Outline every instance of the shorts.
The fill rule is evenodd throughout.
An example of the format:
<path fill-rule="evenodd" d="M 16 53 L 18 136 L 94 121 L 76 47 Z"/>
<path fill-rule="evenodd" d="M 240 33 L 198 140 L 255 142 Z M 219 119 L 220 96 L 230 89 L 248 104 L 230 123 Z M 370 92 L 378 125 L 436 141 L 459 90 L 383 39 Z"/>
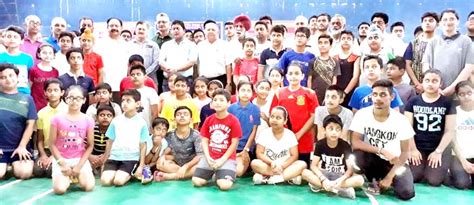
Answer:
<path fill-rule="evenodd" d="M 206 180 L 210 180 L 215 173 L 217 180 L 222 179 L 227 179 L 233 182 L 236 178 L 236 171 L 237 165 L 236 160 L 232 159 L 228 159 L 221 167 L 216 170 L 213 170 L 209 165 L 205 157 L 201 157 L 201 158 L 198 164 L 194 173 L 194 177 L 197 177 Z"/>
<path fill-rule="evenodd" d="M 133 160 L 129 161 L 124 161 L 110 160 L 110 159 L 106 161 L 104 167 L 104 171 L 117 171 L 119 170 L 130 174 L 131 176 L 137 165 L 138 161 Z"/>
<path fill-rule="evenodd" d="M 329 172 L 325 170 L 321 170 L 321 173 L 328 179 L 332 181 L 333 181 L 343 176 L 343 174 L 339 173 Z"/>
<path fill-rule="evenodd" d="M 58 164 L 56 159 L 53 159 L 52 162 L 52 177 L 57 176 L 64 176 L 62 172 L 61 173 L 61 168 Z M 81 158 L 73 158 L 71 159 L 63 159 L 67 166 L 73 167 L 77 165 L 79 162 Z M 87 160 L 82 167 L 80 171 L 82 173 L 88 173 L 92 174 L 92 169 L 90 164 L 88 160 Z"/>
<path fill-rule="evenodd" d="M 5 163 L 10 164 L 16 161 L 20 161 L 18 154 L 16 154 L 12 159 L 12 153 L 14 152 L 7 152 L 3 151 L 3 155 L 0 156 L 0 163 Z"/>

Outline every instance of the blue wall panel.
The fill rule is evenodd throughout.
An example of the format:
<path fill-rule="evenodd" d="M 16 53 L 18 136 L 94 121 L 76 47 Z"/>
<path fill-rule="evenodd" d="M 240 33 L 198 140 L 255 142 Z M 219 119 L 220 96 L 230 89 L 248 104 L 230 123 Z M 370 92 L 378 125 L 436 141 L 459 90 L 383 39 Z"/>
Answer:
<path fill-rule="evenodd" d="M 116 16 L 126 21 L 146 20 L 153 21 L 156 14 L 160 12 L 167 12 L 172 19 L 180 19 L 186 21 L 203 21 L 210 18 L 222 21 L 231 20 L 235 16 L 242 13 L 249 15 L 253 20 L 263 15 L 271 15 L 274 19 L 285 20 L 290 20 L 301 14 L 308 17 L 323 12 L 331 14 L 339 13 L 347 17 L 348 25 L 353 27 L 362 21 L 369 21 L 372 13 L 376 11 L 384 11 L 390 15 L 390 23 L 397 21 L 403 21 L 407 26 L 409 34 L 419 22 L 421 14 L 426 11 L 434 11 L 439 12 L 446 8 L 454 8 L 460 13 L 462 31 L 467 14 L 474 9 L 474 0 L 468 0 L 339 0 L 274 0 L 270 1 L 244 0 L 15 0 L 0 0 L 0 18 L 0 26 L 11 24 L 18 24 L 29 14 L 37 14 L 43 21 L 43 25 L 48 25 L 53 16 L 64 16 L 73 29 L 78 27 L 78 19 L 83 16 L 91 16 L 97 21 L 104 21 L 111 16 Z M 48 26 L 43 26 L 43 33 L 48 33 Z M 12 5 L 15 1 L 17 5 L 17 12 Z M 12 17 L 5 17 L 8 15 L 17 15 Z"/>

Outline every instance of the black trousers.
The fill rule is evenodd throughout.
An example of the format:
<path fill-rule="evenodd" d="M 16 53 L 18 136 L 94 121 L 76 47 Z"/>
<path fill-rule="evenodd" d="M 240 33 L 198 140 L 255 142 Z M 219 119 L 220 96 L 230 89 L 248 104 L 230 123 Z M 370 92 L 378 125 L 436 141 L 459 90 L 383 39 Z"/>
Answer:
<path fill-rule="evenodd" d="M 370 182 L 373 179 L 380 180 L 384 178 L 389 172 L 393 166 L 390 162 L 385 160 L 381 158 L 376 154 L 364 152 L 357 149 L 354 153 L 356 160 L 356 164 L 360 170 L 354 170 L 358 173 L 364 174 Z M 392 184 L 396 197 L 403 200 L 408 200 L 414 197 L 415 193 L 413 180 L 413 176 L 409 167 L 405 164 L 405 170 L 401 174 L 397 174 L 394 178 Z"/>

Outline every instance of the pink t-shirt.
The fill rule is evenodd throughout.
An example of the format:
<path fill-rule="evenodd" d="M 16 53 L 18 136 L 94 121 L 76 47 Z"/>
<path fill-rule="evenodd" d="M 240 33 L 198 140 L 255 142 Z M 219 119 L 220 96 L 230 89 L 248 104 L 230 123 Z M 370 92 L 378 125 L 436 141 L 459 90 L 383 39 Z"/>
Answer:
<path fill-rule="evenodd" d="M 249 77 L 250 77 L 250 79 L 251 83 L 255 84 L 257 80 L 257 78 L 258 66 L 259 62 L 257 58 L 252 58 L 254 59 L 242 59 L 240 64 L 236 64 L 235 70 L 235 74 L 238 75 L 245 75 Z"/>
<path fill-rule="evenodd" d="M 35 103 L 36 109 L 36 110 L 40 110 L 46 106 L 48 102 L 47 101 L 44 90 L 44 82 L 49 79 L 52 78 L 58 78 L 59 74 L 57 70 L 53 67 L 51 71 L 44 71 L 39 68 L 38 69 L 38 65 L 36 65 L 29 70 L 29 80 L 32 84 L 31 85 L 31 96 L 32 96 Z"/>
<path fill-rule="evenodd" d="M 87 135 L 88 129 L 94 129 L 94 121 L 91 117 L 84 114 L 82 118 L 74 121 L 67 118 L 65 114 L 59 114 L 54 117 L 51 121 L 51 126 L 54 126 L 57 130 L 57 135 L 55 145 L 59 151 L 62 157 L 67 159 L 78 158 L 82 157 L 86 150 L 87 139 Z"/>

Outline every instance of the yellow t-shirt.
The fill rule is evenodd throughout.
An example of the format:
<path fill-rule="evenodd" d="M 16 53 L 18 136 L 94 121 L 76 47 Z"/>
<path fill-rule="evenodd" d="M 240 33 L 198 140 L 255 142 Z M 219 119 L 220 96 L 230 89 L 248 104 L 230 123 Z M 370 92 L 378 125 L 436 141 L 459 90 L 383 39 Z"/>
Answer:
<path fill-rule="evenodd" d="M 60 113 L 66 113 L 68 109 L 68 106 L 62 100 L 59 105 L 55 108 L 52 108 L 49 104 L 38 112 L 38 116 L 37 125 L 38 130 L 42 130 L 44 138 L 44 149 L 49 148 L 49 140 L 51 123 L 51 119 L 56 115 Z"/>
<path fill-rule="evenodd" d="M 186 106 L 191 109 L 192 115 L 192 124 L 191 122 L 190 126 L 192 129 L 194 124 L 198 124 L 200 121 L 200 112 L 197 106 L 193 100 L 194 99 L 188 98 L 187 98 L 183 100 L 178 100 L 175 98 L 174 98 L 164 101 L 162 110 L 160 116 L 168 120 L 168 121 L 170 125 L 170 129 L 168 130 L 172 130 L 176 128 L 176 123 L 174 120 L 174 113 L 176 108 L 180 106 Z"/>

